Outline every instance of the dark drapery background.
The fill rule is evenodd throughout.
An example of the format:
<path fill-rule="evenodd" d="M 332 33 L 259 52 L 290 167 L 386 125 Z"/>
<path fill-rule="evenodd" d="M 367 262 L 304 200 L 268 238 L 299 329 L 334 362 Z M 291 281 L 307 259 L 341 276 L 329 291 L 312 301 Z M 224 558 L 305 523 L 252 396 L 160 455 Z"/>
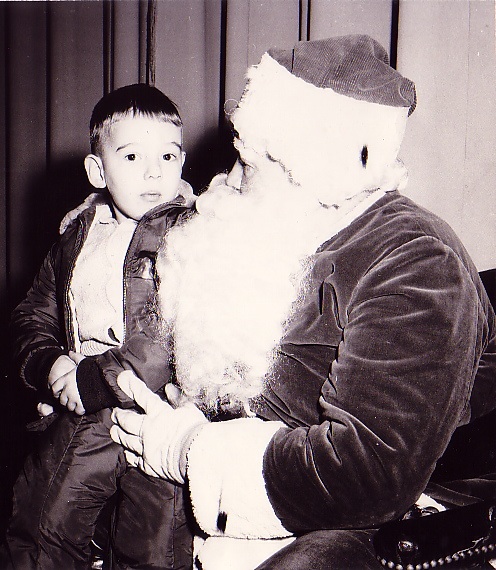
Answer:
<path fill-rule="evenodd" d="M 410 171 L 408 194 L 446 219 L 459 234 L 482 271 L 496 266 L 496 92 L 495 0 L 125 0 L 97 1 L 0 2 L 0 329 L 1 363 L 5 370 L 8 359 L 6 324 L 11 309 L 23 296 L 57 232 L 58 223 L 66 211 L 81 202 L 89 191 L 81 161 L 88 151 L 88 122 L 94 104 L 108 90 L 133 82 L 153 82 L 177 103 L 184 118 L 187 158 L 184 176 L 198 191 L 216 171 L 229 167 L 232 159 L 224 117 L 224 101 L 240 98 L 247 66 L 256 63 L 268 47 L 291 48 L 296 41 L 352 33 L 368 33 L 388 48 L 394 66 L 417 83 L 419 106 L 411 118 L 401 155 Z M 0 450 L 2 467 L 0 487 L 10 473 L 9 455 Z M 6 421 L 0 431 L 9 443 L 15 435 Z"/>

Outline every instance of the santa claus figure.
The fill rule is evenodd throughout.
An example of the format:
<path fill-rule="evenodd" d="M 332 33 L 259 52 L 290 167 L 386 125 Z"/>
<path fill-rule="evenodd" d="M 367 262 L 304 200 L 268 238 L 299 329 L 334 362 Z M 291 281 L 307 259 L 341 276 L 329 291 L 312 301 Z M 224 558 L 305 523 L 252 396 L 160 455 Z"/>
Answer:
<path fill-rule="evenodd" d="M 377 568 L 389 561 L 378 559 L 371 540 L 380 525 L 403 516 L 421 497 L 437 509 L 479 501 L 491 478 L 468 477 L 461 492 L 458 483 L 436 481 L 436 468 L 457 428 L 495 409 L 496 336 L 494 315 L 474 265 L 454 232 L 441 220 L 400 194 L 408 175 L 398 156 L 408 117 L 416 107 L 415 85 L 390 66 L 386 52 L 373 38 L 358 35 L 298 43 L 293 50 L 271 50 L 249 71 L 245 93 L 231 116 L 239 158 L 230 173 L 218 175 L 197 201 L 198 215 L 170 231 L 157 266 L 160 276 L 159 304 L 163 341 L 170 344 L 176 375 L 175 385 L 167 385 L 168 404 L 152 393 L 130 371 L 120 375 L 119 384 L 146 412 L 115 410 L 112 436 L 128 448 L 128 461 L 148 473 L 186 484 L 202 539 L 196 544 L 196 564 L 203 570 Z"/>

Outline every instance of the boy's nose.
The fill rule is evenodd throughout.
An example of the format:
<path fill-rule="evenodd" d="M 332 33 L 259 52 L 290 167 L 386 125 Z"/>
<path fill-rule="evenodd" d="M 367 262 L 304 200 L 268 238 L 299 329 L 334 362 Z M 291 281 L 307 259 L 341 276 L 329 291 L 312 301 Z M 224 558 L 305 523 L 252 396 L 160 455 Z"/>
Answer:
<path fill-rule="evenodd" d="M 243 167 L 238 158 L 233 166 L 231 170 L 228 174 L 226 180 L 227 185 L 240 191 L 243 175 Z"/>
<path fill-rule="evenodd" d="M 145 175 L 146 178 L 160 178 L 162 175 L 161 165 L 160 165 L 159 161 L 149 161 L 146 166 Z"/>

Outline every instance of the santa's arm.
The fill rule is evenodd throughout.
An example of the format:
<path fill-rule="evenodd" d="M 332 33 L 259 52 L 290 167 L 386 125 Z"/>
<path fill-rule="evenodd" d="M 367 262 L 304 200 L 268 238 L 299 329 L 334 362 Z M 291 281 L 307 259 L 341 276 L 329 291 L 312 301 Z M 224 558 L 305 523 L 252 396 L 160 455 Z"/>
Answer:
<path fill-rule="evenodd" d="M 284 425 L 279 422 L 265 422 L 255 418 L 245 418 L 210 424 L 200 411 L 191 403 L 175 406 L 178 402 L 167 403 L 152 392 L 130 370 L 119 374 L 118 383 L 122 390 L 144 410 L 143 415 L 131 410 L 115 408 L 112 415 L 115 424 L 111 430 L 112 439 L 126 447 L 126 455 L 130 464 L 138 467 L 150 475 L 164 478 L 180 483 L 186 479 L 189 484 L 195 516 L 201 528 L 209 535 L 258 538 L 271 538 L 291 536 L 276 516 L 267 497 L 263 475 L 263 461 L 265 450 L 273 435 Z"/>
<path fill-rule="evenodd" d="M 203 425 L 191 443 L 188 454 L 187 472 L 192 503 L 196 520 L 201 527 L 208 535 L 254 538 L 274 538 L 291 536 L 290 532 L 285 529 L 274 512 L 266 492 L 263 474 L 263 460 L 266 447 L 273 436 L 284 425 L 279 422 L 267 422 L 254 418 L 243 418 L 223 422 L 211 423 Z"/>

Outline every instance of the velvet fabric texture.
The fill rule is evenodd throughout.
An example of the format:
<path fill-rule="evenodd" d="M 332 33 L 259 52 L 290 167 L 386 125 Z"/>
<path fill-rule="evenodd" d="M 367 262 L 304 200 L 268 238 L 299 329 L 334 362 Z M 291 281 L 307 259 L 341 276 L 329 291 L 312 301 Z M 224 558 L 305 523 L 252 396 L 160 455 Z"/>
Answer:
<path fill-rule="evenodd" d="M 360 100 L 383 105 L 409 107 L 409 115 L 414 111 L 416 104 L 415 84 L 390 66 L 387 52 L 375 39 L 365 35 L 347 35 L 318 40 L 298 42 L 293 50 L 272 49 L 267 53 L 294 75 L 319 88 L 330 88 L 340 94 Z"/>
<path fill-rule="evenodd" d="M 298 534 L 321 529 L 373 528 L 404 513 L 424 491 L 456 428 L 491 411 L 496 405 L 496 348 L 494 314 L 476 269 L 450 226 L 396 192 L 390 192 L 318 250 L 304 303 L 296 312 L 282 342 L 279 361 L 269 381 L 258 412 L 264 419 L 281 420 L 289 426 L 276 433 L 264 454 L 264 477 L 269 498 L 284 527 Z M 486 481 L 495 496 L 496 483 Z M 469 501 L 479 498 L 465 489 Z"/>
<path fill-rule="evenodd" d="M 360 530 L 355 531 L 333 530 L 323 530 L 309 533 L 298 538 L 292 543 L 272 556 L 256 568 L 256 570 L 349 570 L 353 569 L 368 570 L 377 570 L 382 568 L 376 558 L 371 539 L 373 532 Z"/>

